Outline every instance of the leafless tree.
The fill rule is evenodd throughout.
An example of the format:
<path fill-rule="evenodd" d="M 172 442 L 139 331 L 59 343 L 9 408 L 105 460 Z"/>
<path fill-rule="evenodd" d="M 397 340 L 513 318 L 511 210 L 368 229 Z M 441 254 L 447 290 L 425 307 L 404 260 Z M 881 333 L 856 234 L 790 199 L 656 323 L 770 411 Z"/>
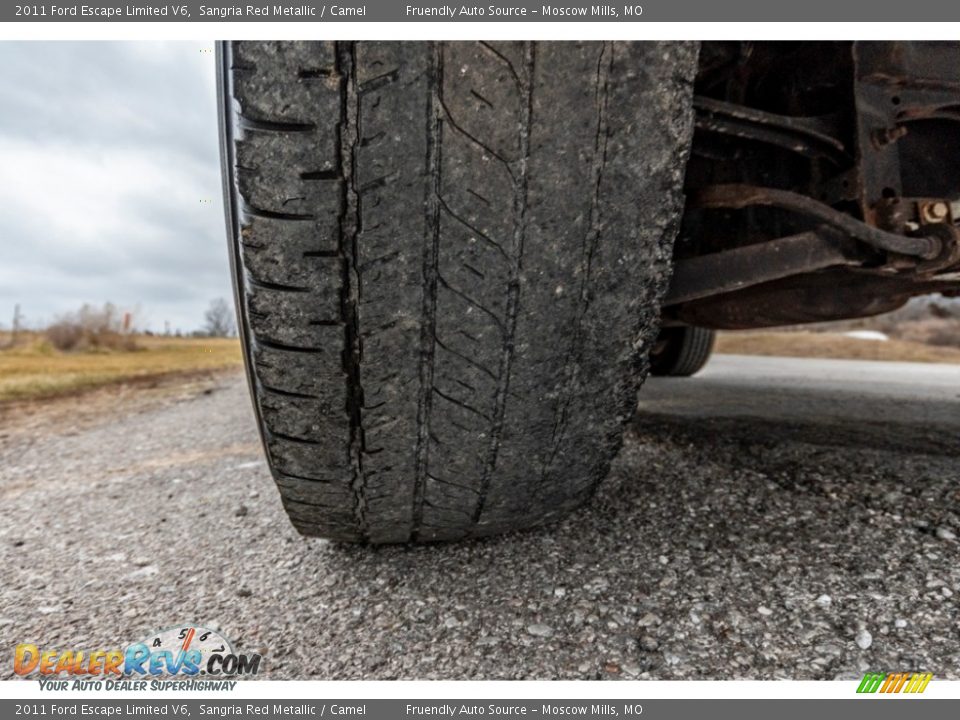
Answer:
<path fill-rule="evenodd" d="M 205 314 L 204 332 L 209 336 L 216 337 L 229 337 L 235 335 L 236 331 L 236 327 L 234 310 L 231 304 L 223 298 L 218 298 L 211 301 L 210 305 Z"/>

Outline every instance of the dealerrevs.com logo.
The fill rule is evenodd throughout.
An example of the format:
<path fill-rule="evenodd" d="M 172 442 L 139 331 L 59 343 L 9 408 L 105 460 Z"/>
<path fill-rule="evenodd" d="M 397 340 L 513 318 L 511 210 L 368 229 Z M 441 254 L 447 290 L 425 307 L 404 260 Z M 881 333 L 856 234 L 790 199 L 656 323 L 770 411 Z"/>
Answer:
<path fill-rule="evenodd" d="M 74 650 L 46 649 L 27 643 L 17 644 L 14 654 L 14 672 L 20 676 L 36 676 L 47 689 L 100 689 L 91 680 L 103 681 L 110 686 L 104 689 L 146 689 L 146 679 L 165 677 L 195 678 L 202 675 L 211 680 L 257 675 L 263 657 L 257 653 L 243 654 L 234 652 L 230 642 L 216 630 L 185 624 L 164 629 L 151 634 L 146 638 L 123 649 Z M 196 689 L 215 689 L 209 681 Z M 162 689 L 166 684 L 151 683 L 151 689 Z M 70 680 L 83 681 L 83 688 Z M 182 682 L 170 686 L 183 688 Z"/>

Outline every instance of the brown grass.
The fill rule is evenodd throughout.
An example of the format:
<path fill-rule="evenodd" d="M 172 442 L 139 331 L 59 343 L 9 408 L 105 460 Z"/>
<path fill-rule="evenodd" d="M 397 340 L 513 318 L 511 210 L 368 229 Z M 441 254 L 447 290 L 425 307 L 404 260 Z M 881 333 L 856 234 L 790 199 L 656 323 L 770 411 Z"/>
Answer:
<path fill-rule="evenodd" d="M 204 338 L 136 337 L 136 351 L 100 349 L 83 352 L 60 352 L 38 335 L 27 335 L 16 347 L 0 350 L 0 401 L 36 399 L 74 393 L 114 383 L 237 367 L 243 362 L 237 339 Z M 4 346 L 4 338 L 0 338 L 0 347 Z"/>
<path fill-rule="evenodd" d="M 240 367 L 242 359 L 238 340 L 225 338 L 182 338 L 137 336 L 135 351 L 100 349 L 83 352 L 61 352 L 55 349 L 38 334 L 24 333 L 16 347 L 0 349 L 0 401 L 29 400 L 72 394 L 117 383 L 172 377 Z M 719 332 L 716 353 L 751 355 L 945 363 L 960 363 L 960 349 L 894 339 L 884 342 L 860 340 L 834 333 L 816 332 L 751 332 Z M 5 348 L 10 334 L 0 333 L 0 348 Z"/>
<path fill-rule="evenodd" d="M 719 332 L 715 349 L 716 353 L 770 356 L 845 359 L 939 363 L 960 363 L 960 349 L 934 346 L 902 340 L 872 341 L 846 337 L 842 334 L 819 332 L 752 332 Z"/>

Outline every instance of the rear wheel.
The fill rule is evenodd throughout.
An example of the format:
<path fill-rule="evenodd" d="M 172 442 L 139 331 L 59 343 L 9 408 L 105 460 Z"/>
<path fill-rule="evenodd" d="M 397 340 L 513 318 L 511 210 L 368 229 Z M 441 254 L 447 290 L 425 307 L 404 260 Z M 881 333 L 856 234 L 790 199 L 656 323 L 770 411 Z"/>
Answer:
<path fill-rule="evenodd" d="M 716 334 L 714 330 L 700 327 L 685 326 L 662 328 L 650 356 L 650 373 L 656 376 L 690 377 L 700 371 L 707 363 L 714 347 Z"/>
<path fill-rule="evenodd" d="M 235 280 L 248 373 L 268 459 L 291 522 L 304 534 L 375 543 L 453 539 L 526 527 L 556 518 L 582 503 L 605 474 L 632 411 L 658 314 L 680 208 L 683 170 L 691 134 L 691 87 L 697 46 L 683 43 L 323 43 L 236 42 L 220 48 L 223 154 Z"/>

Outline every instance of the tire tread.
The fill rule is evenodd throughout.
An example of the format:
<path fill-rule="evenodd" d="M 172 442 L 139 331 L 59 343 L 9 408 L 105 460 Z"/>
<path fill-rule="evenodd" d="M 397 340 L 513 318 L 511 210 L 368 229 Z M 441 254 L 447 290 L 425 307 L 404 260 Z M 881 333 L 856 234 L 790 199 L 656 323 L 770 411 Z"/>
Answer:
<path fill-rule="evenodd" d="M 628 421 L 666 277 L 690 132 L 690 83 L 697 55 L 692 44 L 567 43 L 293 43 L 232 42 L 228 46 L 229 96 L 235 104 L 232 180 L 238 231 L 233 243 L 248 365 L 268 458 L 291 521 L 304 534 L 372 543 L 443 540 L 499 532 L 551 520 L 581 504 L 604 475 Z M 630 103 L 660 102 L 669 119 L 635 116 Z"/>

